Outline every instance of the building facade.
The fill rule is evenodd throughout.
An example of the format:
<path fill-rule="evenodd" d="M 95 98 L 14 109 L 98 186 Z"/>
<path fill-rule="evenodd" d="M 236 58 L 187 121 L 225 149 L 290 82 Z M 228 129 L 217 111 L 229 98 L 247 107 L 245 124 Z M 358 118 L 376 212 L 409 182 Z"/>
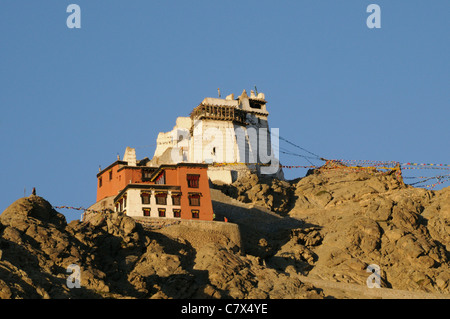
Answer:
<path fill-rule="evenodd" d="M 213 211 L 207 173 L 208 165 L 197 163 L 182 163 L 162 165 L 158 167 L 147 166 L 148 159 L 136 161 L 134 150 L 128 147 L 123 160 L 118 160 L 99 172 L 97 176 L 98 183 L 97 188 L 97 202 L 109 200 L 116 211 L 123 212 L 132 217 L 139 217 L 146 216 L 150 217 L 207 220 L 213 220 Z"/>

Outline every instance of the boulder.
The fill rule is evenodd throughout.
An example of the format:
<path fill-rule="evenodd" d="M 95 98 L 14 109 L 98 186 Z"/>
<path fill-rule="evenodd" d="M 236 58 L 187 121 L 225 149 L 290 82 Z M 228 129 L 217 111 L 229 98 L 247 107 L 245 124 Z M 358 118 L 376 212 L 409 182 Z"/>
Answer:
<path fill-rule="evenodd" d="M 35 219 L 43 223 L 49 223 L 54 225 L 59 228 L 64 228 L 67 224 L 64 215 L 61 214 L 54 210 L 50 203 L 41 197 L 33 195 L 32 196 L 19 199 L 9 206 L 0 216 L 0 222 L 5 225 L 10 225 L 22 230 L 24 230 L 27 226 L 28 221 L 30 218 Z"/>

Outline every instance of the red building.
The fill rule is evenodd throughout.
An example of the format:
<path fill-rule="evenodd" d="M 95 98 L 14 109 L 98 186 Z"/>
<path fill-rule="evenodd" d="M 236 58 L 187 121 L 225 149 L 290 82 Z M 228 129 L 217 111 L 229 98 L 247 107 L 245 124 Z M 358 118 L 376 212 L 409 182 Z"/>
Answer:
<path fill-rule="evenodd" d="M 148 159 L 139 161 L 124 161 L 118 160 L 99 172 L 97 176 L 98 180 L 97 191 L 97 202 L 110 198 L 113 202 L 116 211 L 124 212 L 129 216 L 146 216 L 164 218 L 173 218 L 207 220 L 213 220 L 213 212 L 208 178 L 207 174 L 208 164 L 182 163 L 154 167 L 146 166 Z"/>

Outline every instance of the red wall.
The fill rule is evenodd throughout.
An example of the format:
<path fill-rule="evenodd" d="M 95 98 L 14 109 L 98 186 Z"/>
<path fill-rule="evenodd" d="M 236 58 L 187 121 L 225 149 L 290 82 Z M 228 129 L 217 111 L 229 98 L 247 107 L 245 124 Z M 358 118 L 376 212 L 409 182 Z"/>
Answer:
<path fill-rule="evenodd" d="M 107 197 L 116 195 L 130 183 L 142 183 L 142 173 L 141 168 L 128 168 L 128 167 L 121 169 L 120 168 L 118 163 L 117 163 L 109 169 L 105 170 L 97 179 L 97 201 Z M 112 180 L 109 179 L 109 172 L 112 171 Z M 99 181 L 102 177 L 102 184 L 101 188 Z"/>
<path fill-rule="evenodd" d="M 181 165 L 177 166 L 164 168 L 165 174 L 165 184 L 168 185 L 180 186 L 182 194 L 181 199 L 181 219 L 192 219 L 192 210 L 199 210 L 199 220 L 213 220 L 213 211 L 208 178 L 207 173 L 207 167 L 187 166 Z M 105 170 L 98 176 L 97 193 L 97 201 L 110 196 L 115 196 L 130 183 L 143 183 L 154 184 L 154 182 L 142 182 L 142 167 L 131 168 L 127 167 L 120 169 L 119 163 L 115 163 L 111 168 Z M 192 188 L 188 187 L 187 174 L 199 174 L 199 188 Z M 201 193 L 200 202 L 200 206 L 190 206 L 188 194 L 191 193 Z M 109 172 L 112 171 L 112 180 L 109 179 Z M 102 187 L 99 186 L 99 179 L 102 178 Z"/>
<path fill-rule="evenodd" d="M 186 166 L 178 167 L 178 185 L 180 185 L 182 194 L 181 203 L 181 219 L 192 219 L 192 210 L 199 210 L 199 220 L 213 220 L 213 211 L 208 178 L 207 175 L 207 168 L 191 167 Z M 187 174 L 199 174 L 199 188 L 192 188 L 188 187 Z M 197 193 L 201 193 L 200 202 L 200 206 L 190 206 L 189 203 L 188 193 L 190 192 Z"/>

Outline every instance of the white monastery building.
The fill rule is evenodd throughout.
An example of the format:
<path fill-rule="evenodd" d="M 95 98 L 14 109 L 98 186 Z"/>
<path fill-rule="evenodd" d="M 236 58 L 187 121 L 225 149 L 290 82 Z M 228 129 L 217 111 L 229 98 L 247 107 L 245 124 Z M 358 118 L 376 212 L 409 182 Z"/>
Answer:
<path fill-rule="evenodd" d="M 250 97 L 245 90 L 236 99 L 232 93 L 225 98 L 206 97 L 198 106 L 194 108 L 189 117 L 178 117 L 175 125 L 171 131 L 157 134 L 157 146 L 153 158 L 149 164 L 153 166 L 164 164 L 173 164 L 185 162 L 210 164 L 208 170 L 208 176 L 210 180 L 231 183 L 243 172 L 250 170 L 255 171 L 259 174 L 275 175 L 279 178 L 283 178 L 283 174 L 279 165 L 278 146 L 278 129 L 269 130 L 268 117 L 269 113 L 266 108 L 267 102 L 263 93 L 257 93 L 251 91 Z"/>

